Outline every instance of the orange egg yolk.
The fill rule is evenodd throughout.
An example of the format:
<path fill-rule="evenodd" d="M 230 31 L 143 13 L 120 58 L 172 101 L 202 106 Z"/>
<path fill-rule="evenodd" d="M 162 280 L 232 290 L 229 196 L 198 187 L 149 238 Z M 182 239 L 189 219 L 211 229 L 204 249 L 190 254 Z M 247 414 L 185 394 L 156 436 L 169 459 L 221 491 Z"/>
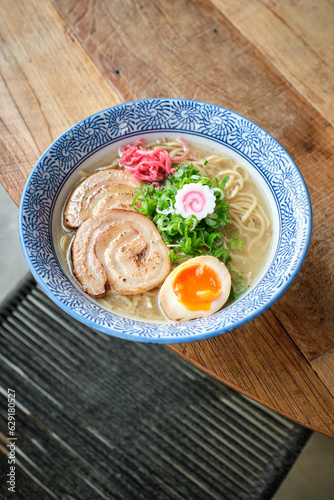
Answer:
<path fill-rule="evenodd" d="M 193 311 L 201 310 L 206 311 L 210 310 L 211 306 L 211 303 L 221 295 L 221 280 L 218 274 L 215 270 L 208 266 L 196 263 L 182 268 L 175 276 L 173 282 L 173 289 L 177 298 L 188 310 Z"/>

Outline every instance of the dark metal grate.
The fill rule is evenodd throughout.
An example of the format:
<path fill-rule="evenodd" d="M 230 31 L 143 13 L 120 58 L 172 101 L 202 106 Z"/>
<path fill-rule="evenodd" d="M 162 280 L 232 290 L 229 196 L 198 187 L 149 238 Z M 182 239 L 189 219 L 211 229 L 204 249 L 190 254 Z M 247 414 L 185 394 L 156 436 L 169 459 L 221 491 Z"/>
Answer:
<path fill-rule="evenodd" d="M 240 395 L 183 361 L 162 345 L 132 343 L 106 336 L 85 327 L 63 313 L 29 277 L 2 307 L 0 314 L 1 412 L 0 421 L 2 480 L 8 467 L 6 453 L 7 420 L 6 403 L 8 386 L 16 391 L 16 463 L 17 467 L 16 496 L 20 499 L 127 499 L 256 500 L 270 498 L 295 460 L 311 432 Z M 1 498 L 11 498 L 4 479 L 0 491 Z"/>

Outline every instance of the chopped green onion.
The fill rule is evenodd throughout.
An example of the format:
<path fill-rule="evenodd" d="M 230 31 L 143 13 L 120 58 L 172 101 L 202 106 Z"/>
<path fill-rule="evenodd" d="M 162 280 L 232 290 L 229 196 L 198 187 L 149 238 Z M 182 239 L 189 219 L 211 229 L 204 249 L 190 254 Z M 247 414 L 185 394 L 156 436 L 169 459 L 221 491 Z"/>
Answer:
<path fill-rule="evenodd" d="M 237 271 L 231 270 L 230 271 L 232 284 L 231 286 L 231 290 L 229 300 L 233 301 L 234 300 L 240 295 L 246 291 L 248 287 L 246 282 L 245 281 L 242 277 L 242 273 L 238 273 Z"/>
<path fill-rule="evenodd" d="M 177 264 L 182 258 L 210 254 L 217 258 L 229 268 L 231 260 L 230 251 L 223 247 L 223 236 L 221 230 L 230 222 L 229 215 L 229 209 L 224 191 L 228 179 L 226 175 L 221 182 L 215 177 L 210 180 L 207 176 L 203 175 L 190 164 L 181 164 L 158 190 L 151 184 L 141 184 L 136 190 L 132 206 L 139 212 L 150 218 L 156 225 L 166 244 L 170 249 L 169 256 L 173 264 Z M 194 215 L 184 218 L 175 212 L 174 208 L 176 195 L 183 185 L 198 182 L 212 189 L 216 197 L 215 212 L 200 220 Z M 240 274 L 230 269 L 232 280 L 230 299 L 233 300 L 247 289 L 247 285 Z M 239 239 L 237 231 L 233 230 L 230 234 L 232 240 L 230 244 L 232 249 L 243 248 L 241 239 Z M 136 206 L 138 201 L 140 206 Z"/>
<path fill-rule="evenodd" d="M 241 239 L 239 239 L 238 233 L 236 229 L 235 229 L 230 232 L 230 236 L 232 240 L 230 244 L 231 248 L 234 249 L 243 249 L 243 240 Z"/>

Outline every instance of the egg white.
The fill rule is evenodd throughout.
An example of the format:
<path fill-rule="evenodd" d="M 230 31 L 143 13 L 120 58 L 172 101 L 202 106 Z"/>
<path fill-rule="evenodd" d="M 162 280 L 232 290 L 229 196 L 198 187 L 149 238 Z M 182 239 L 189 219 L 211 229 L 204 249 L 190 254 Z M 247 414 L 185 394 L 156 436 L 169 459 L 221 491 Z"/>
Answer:
<path fill-rule="evenodd" d="M 177 321 L 186 321 L 211 315 L 220 309 L 225 303 L 229 296 L 231 288 L 231 277 L 225 265 L 215 257 L 207 255 L 208 256 L 201 256 L 190 259 L 177 267 L 169 274 L 162 286 L 159 295 L 160 303 L 164 312 L 168 318 Z M 211 268 L 217 273 L 221 280 L 221 293 L 219 297 L 212 301 L 210 309 L 207 311 L 200 310 L 192 311 L 188 310 L 178 299 L 173 290 L 173 280 L 178 273 L 184 268 L 196 263 L 207 266 Z"/>

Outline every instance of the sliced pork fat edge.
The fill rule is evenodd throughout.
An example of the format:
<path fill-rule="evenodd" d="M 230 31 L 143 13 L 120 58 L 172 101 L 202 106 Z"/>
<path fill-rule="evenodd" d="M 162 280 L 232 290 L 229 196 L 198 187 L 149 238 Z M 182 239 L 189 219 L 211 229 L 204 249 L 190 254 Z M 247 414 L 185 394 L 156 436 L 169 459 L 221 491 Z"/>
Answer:
<path fill-rule="evenodd" d="M 72 229 L 78 228 L 84 221 L 109 209 L 117 208 L 129 210 L 133 210 L 132 205 L 134 194 L 134 189 L 140 184 L 133 175 L 122 170 L 114 169 L 103 169 L 85 178 L 72 192 L 67 202 L 64 213 L 64 223 L 67 228 Z"/>
<path fill-rule="evenodd" d="M 89 218 L 80 225 L 73 242 L 72 251 L 73 271 L 83 289 L 89 294 L 96 297 L 102 296 L 105 292 L 108 285 L 118 293 L 126 295 L 135 294 L 150 290 L 160 285 L 170 273 L 171 265 L 169 251 L 155 225 L 149 218 L 134 211 L 119 209 L 111 209 L 106 212 Z"/>

